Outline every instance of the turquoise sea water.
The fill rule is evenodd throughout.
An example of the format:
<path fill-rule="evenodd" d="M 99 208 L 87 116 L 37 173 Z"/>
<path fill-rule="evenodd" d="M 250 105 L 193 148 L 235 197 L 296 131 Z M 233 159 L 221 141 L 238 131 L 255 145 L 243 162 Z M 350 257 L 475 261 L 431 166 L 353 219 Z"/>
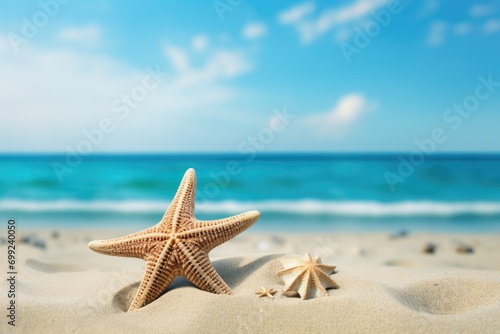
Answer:
<path fill-rule="evenodd" d="M 192 167 L 196 169 L 198 177 L 196 215 L 201 219 L 212 219 L 255 209 L 261 211 L 262 217 L 252 230 L 309 231 L 334 231 L 415 230 L 484 232 L 500 230 L 500 155 L 437 155 L 428 157 L 417 167 L 400 162 L 408 161 L 410 157 L 395 155 L 361 155 L 263 154 L 254 156 L 213 154 L 209 155 L 107 155 L 83 157 L 81 162 L 68 165 L 65 156 L 40 156 L 6 155 L 0 156 L 0 211 L 2 219 L 15 218 L 21 226 L 32 228 L 70 228 L 95 227 L 110 228 L 123 227 L 133 229 L 147 227 L 157 222 L 171 200 L 186 169 Z"/>

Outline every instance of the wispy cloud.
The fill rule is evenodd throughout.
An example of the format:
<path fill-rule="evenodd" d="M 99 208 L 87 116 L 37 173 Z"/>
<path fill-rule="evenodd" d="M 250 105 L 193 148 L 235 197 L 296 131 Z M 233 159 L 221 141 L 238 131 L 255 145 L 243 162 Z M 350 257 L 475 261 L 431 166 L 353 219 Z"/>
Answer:
<path fill-rule="evenodd" d="M 267 28 L 265 24 L 261 23 L 248 23 L 243 29 L 242 34 L 244 38 L 249 39 L 257 39 L 264 36 L 267 32 Z"/>
<path fill-rule="evenodd" d="M 103 117 L 116 118 L 117 114 L 113 114 L 112 105 L 115 100 L 130 96 L 132 89 L 143 83 L 147 73 L 146 68 L 133 66 L 117 58 L 97 53 L 81 53 L 71 48 L 48 48 L 33 44 L 24 49 L 22 54 L 16 56 L 11 52 L 0 53 L 0 98 L 2 106 L 12 114 L 0 123 L 1 136 L 16 142 L 16 150 L 44 151 L 51 150 L 64 151 L 66 145 L 73 145 L 82 139 L 82 131 L 98 126 Z M 154 150 L 173 150 L 183 145 L 174 139 L 195 126 L 202 126 L 196 119 L 215 111 L 221 114 L 229 113 L 228 105 L 241 93 L 235 86 L 226 82 L 250 71 L 253 65 L 244 49 L 218 49 L 197 55 L 197 62 L 189 61 L 194 52 L 189 44 L 182 47 L 172 46 L 164 48 L 165 57 L 172 63 L 172 69 L 156 90 L 148 92 L 147 98 L 131 111 L 129 119 L 119 124 L 117 131 L 96 150 L 140 150 L 146 148 Z M 136 136 L 147 128 L 149 135 L 138 141 Z M 1 150 L 10 150 L 3 140 Z M 192 140 L 202 141 L 202 134 Z M 160 66 L 162 71 L 168 71 L 167 67 Z M 151 64 L 151 68 L 155 69 L 157 64 Z M 44 137 L 43 141 L 32 140 Z"/>
<path fill-rule="evenodd" d="M 459 36 L 464 35 L 470 32 L 472 28 L 472 24 L 468 22 L 460 22 L 456 24 L 455 24 L 453 28 L 454 33 Z"/>
<path fill-rule="evenodd" d="M 302 8 L 302 12 L 295 7 L 280 14 L 278 18 L 283 24 L 283 21 L 294 25 L 299 34 L 301 41 L 306 44 L 311 42 L 326 33 L 338 27 L 349 24 L 353 24 L 365 18 L 373 11 L 387 4 L 389 0 L 357 0 L 352 3 L 341 7 L 329 8 L 325 9 L 316 18 L 306 19 L 303 14 L 304 12 L 309 13 Z"/>
<path fill-rule="evenodd" d="M 426 38 L 426 44 L 429 46 L 440 46 L 445 42 L 447 38 L 454 36 L 461 37 L 470 33 L 481 34 L 479 33 L 489 34 L 500 31 L 500 19 L 496 18 L 484 19 L 481 17 L 492 14 L 495 9 L 495 7 L 491 5 L 477 5 L 470 8 L 469 13 L 470 16 L 476 18 L 454 23 L 445 21 L 440 19 L 436 19 L 430 22 Z"/>
<path fill-rule="evenodd" d="M 187 69 L 188 69 L 189 65 L 189 62 L 188 57 L 186 53 L 183 49 L 177 47 L 171 46 L 167 46 L 164 51 L 166 56 L 170 62 L 170 63 L 175 70 L 180 71 Z"/>
<path fill-rule="evenodd" d="M 17 148 L 24 150 L 47 150 L 47 148 L 63 150 L 66 144 L 71 144 L 92 121 L 97 122 L 108 112 L 111 101 L 138 83 L 144 74 L 125 65 L 119 61 L 105 57 L 81 54 L 67 50 L 49 50 L 41 48 L 30 47 L 24 49 L 22 56 L 0 55 L 0 70 L 2 74 L 0 81 L 0 96 L 4 108 L 12 114 L 0 123 L 0 132 L 16 141 Z M 2 142 L 3 150 L 9 150 Z M 32 140 L 43 137 L 43 141 Z"/>
<path fill-rule="evenodd" d="M 421 2 L 423 3 L 420 8 L 417 12 L 417 17 L 421 19 L 427 18 L 430 17 L 436 13 L 439 8 L 440 4 L 438 0 L 428 0 Z"/>
<path fill-rule="evenodd" d="M 201 52 L 206 50 L 209 44 L 209 39 L 207 35 L 201 34 L 193 37 L 192 42 L 192 46 L 193 50 L 198 51 L 196 52 Z"/>
<path fill-rule="evenodd" d="M 311 115 L 305 119 L 305 123 L 316 128 L 321 135 L 335 135 L 342 134 L 345 130 L 365 113 L 370 110 L 372 110 L 376 107 L 375 103 L 368 101 L 365 96 L 359 93 L 349 93 L 340 98 L 332 109 L 328 111 Z"/>
<path fill-rule="evenodd" d="M 304 18 L 315 10 L 315 5 L 311 2 L 306 2 L 293 7 L 283 11 L 278 14 L 278 21 L 282 24 L 293 24 L 298 23 Z"/>
<path fill-rule="evenodd" d="M 469 14 L 472 18 L 476 18 L 483 17 L 491 15 L 495 12 L 496 8 L 496 6 L 492 4 L 477 4 L 472 6 L 469 10 Z"/>
<path fill-rule="evenodd" d="M 0 53 L 6 51 L 10 49 L 10 46 L 8 40 L 4 37 L 6 36 L 0 36 Z"/>
<path fill-rule="evenodd" d="M 187 50 L 177 47 L 170 46 L 166 48 L 166 55 L 176 72 L 172 84 L 178 88 L 187 88 L 198 87 L 204 85 L 208 85 L 222 79 L 229 79 L 240 75 L 249 71 L 254 67 L 243 50 L 231 49 L 221 49 L 215 50 L 208 55 L 204 63 L 200 66 L 194 67 L 190 65 Z"/>
<path fill-rule="evenodd" d="M 500 19 L 491 19 L 487 21 L 486 21 L 483 26 L 483 31 L 487 33 L 491 33 L 495 32 L 500 31 Z"/>
<path fill-rule="evenodd" d="M 96 46 L 100 43 L 102 34 L 101 30 L 98 26 L 94 24 L 84 26 L 80 27 L 69 27 L 61 30 L 57 36 L 58 41 L 67 42 L 93 47 Z"/>
<path fill-rule="evenodd" d="M 437 46 L 443 43 L 444 42 L 448 26 L 446 22 L 441 20 L 435 20 L 430 24 L 426 41 L 428 45 L 433 46 Z"/>

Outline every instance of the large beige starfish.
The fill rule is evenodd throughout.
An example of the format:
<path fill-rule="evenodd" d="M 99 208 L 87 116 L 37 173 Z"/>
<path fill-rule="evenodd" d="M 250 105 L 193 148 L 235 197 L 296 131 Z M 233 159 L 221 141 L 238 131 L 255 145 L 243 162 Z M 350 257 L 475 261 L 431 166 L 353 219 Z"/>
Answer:
<path fill-rule="evenodd" d="M 223 294 L 232 294 L 231 290 L 215 270 L 209 259 L 208 254 L 213 248 L 227 241 L 248 228 L 256 222 L 261 214 L 257 211 L 251 211 L 224 219 L 209 221 L 199 221 L 194 216 L 194 208 L 196 185 L 196 175 L 194 169 L 189 169 L 185 174 L 174 198 L 162 219 L 157 225 L 139 232 L 115 239 L 93 241 L 89 243 L 89 248 L 101 254 L 116 256 L 141 258 L 146 261 L 146 270 L 134 299 L 131 304 L 129 311 L 138 309 L 156 300 L 177 276 L 184 276 L 200 289 L 214 293 Z"/>

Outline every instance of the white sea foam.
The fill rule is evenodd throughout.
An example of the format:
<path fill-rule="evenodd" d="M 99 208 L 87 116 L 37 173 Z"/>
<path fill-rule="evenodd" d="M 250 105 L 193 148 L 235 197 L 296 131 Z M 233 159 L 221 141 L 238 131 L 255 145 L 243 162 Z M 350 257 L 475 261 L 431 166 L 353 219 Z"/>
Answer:
<path fill-rule="evenodd" d="M 200 213 L 212 213 L 217 214 L 221 213 L 234 214 L 250 210 L 259 210 L 263 212 L 282 214 L 345 216 L 362 217 L 392 217 L 427 216 L 440 216 L 445 217 L 463 215 L 485 216 L 500 215 L 500 202 L 443 202 L 421 201 L 384 202 L 368 201 L 324 201 L 308 199 L 287 201 L 279 200 L 253 201 L 240 202 L 236 201 L 201 202 L 196 204 L 196 210 Z M 168 201 L 146 200 L 127 200 L 123 201 L 109 200 L 80 201 L 76 200 L 41 201 L 4 199 L 0 201 L 0 211 L 15 212 L 30 212 L 73 213 L 82 212 L 136 214 L 154 214 L 164 212 L 168 205 Z"/>

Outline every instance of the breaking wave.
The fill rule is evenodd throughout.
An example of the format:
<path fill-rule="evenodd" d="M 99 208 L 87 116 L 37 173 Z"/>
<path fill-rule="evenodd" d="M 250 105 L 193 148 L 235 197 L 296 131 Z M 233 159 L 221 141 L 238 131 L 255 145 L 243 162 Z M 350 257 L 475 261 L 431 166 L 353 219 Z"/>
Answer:
<path fill-rule="evenodd" d="M 362 217 L 449 217 L 465 215 L 482 216 L 493 216 L 500 215 L 500 202 L 443 202 L 421 201 L 384 202 L 368 201 L 340 201 L 303 199 L 286 201 L 280 200 L 252 201 L 214 201 L 197 202 L 196 211 L 200 213 L 220 213 L 235 214 L 250 210 L 258 210 L 262 212 L 269 213 L 299 215 L 316 215 Z M 167 201 L 147 200 L 127 200 L 123 201 L 111 200 L 95 200 L 91 201 L 77 200 L 65 200 L 43 201 L 5 199 L 0 201 L 0 211 L 8 212 L 85 213 L 145 214 L 163 213 L 169 204 Z"/>

